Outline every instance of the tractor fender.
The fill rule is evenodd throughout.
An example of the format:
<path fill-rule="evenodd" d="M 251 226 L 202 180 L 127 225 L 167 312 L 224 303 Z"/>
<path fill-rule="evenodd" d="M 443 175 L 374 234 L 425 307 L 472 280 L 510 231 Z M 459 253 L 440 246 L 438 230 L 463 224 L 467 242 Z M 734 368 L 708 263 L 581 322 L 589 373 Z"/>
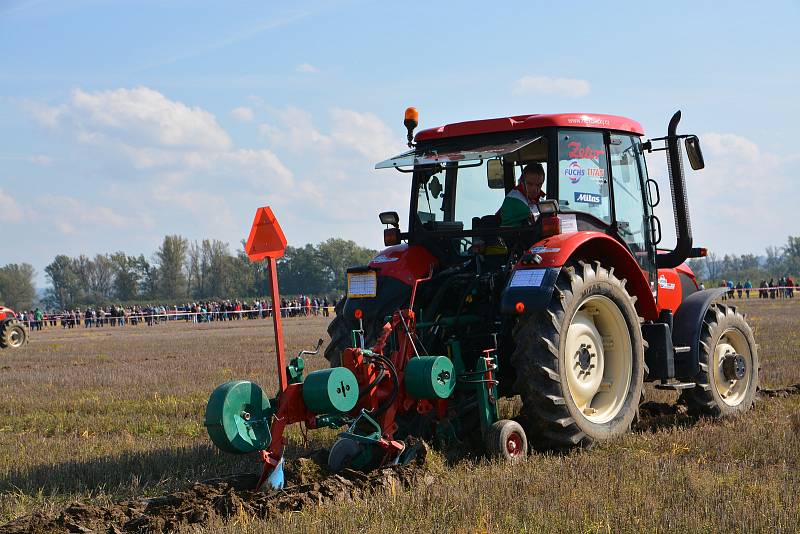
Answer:
<path fill-rule="evenodd" d="M 626 288 L 631 295 L 636 297 L 635 306 L 638 314 L 647 320 L 655 320 L 658 316 L 656 302 L 647 277 L 629 251 L 620 243 L 606 234 L 594 231 L 582 231 L 552 236 L 534 244 L 515 266 L 509 278 L 509 282 L 501 297 L 501 311 L 508 314 L 519 313 L 519 307 L 526 311 L 532 311 L 545 308 L 549 302 L 559 273 L 562 267 L 570 261 L 579 260 L 590 262 L 599 261 L 606 268 L 613 268 L 616 277 L 627 281 Z M 540 275 L 528 276 L 535 285 L 526 285 L 524 275 L 516 271 L 534 269 L 545 271 Z M 536 256 L 542 259 L 538 264 L 530 259 Z M 516 306 L 521 302 L 523 306 Z"/>
<path fill-rule="evenodd" d="M 375 321 L 382 321 L 384 312 L 391 312 L 408 304 L 415 280 L 427 278 L 438 264 L 438 260 L 424 247 L 416 245 L 410 246 L 404 243 L 386 248 L 373 258 L 367 266 L 348 269 L 349 272 L 372 270 L 377 272 L 377 289 L 375 297 L 361 298 L 347 298 L 343 308 L 343 313 L 350 326 L 358 324 L 354 316 L 356 308 L 362 311 L 365 327 Z"/>
<path fill-rule="evenodd" d="M 699 371 L 699 342 L 705 315 L 712 302 L 728 291 L 727 286 L 696 291 L 689 296 L 681 304 L 674 316 L 672 338 L 674 347 L 689 347 L 689 352 L 676 352 L 675 357 L 675 376 L 680 379 L 691 381 Z"/>

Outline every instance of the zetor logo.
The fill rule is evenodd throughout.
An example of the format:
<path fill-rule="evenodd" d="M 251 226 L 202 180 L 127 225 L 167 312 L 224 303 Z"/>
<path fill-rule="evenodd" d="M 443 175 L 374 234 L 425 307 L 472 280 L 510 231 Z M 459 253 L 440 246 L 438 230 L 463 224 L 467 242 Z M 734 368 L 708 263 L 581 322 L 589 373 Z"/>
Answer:
<path fill-rule="evenodd" d="M 581 192 L 575 192 L 574 195 L 575 202 L 581 203 L 594 204 L 601 204 L 601 196 L 596 194 Z"/>
<path fill-rule="evenodd" d="M 564 171 L 564 175 L 568 177 L 573 184 L 579 182 L 581 177 L 585 175 L 585 170 L 581 168 L 580 164 L 576 161 L 572 161 L 569 165 Z"/>
<path fill-rule="evenodd" d="M 577 141 L 571 141 L 567 146 L 570 150 L 567 155 L 568 158 L 573 159 L 589 159 L 597 161 L 604 152 L 603 150 L 595 150 L 589 147 L 582 147 L 581 143 Z"/>

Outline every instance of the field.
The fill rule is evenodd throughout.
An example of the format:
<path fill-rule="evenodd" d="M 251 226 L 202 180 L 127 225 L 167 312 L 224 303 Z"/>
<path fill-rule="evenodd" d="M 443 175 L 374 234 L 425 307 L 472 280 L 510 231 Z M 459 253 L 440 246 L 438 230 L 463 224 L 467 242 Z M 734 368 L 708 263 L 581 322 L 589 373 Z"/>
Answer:
<path fill-rule="evenodd" d="M 386 483 L 357 499 L 334 499 L 263 519 L 236 512 L 226 522 L 213 516 L 191 531 L 254 532 L 319 531 L 415 532 L 448 531 L 493 532 L 535 532 L 748 531 L 797 532 L 800 526 L 800 395 L 760 398 L 754 410 L 743 417 L 722 421 L 695 419 L 668 405 L 675 395 L 648 389 L 644 416 L 637 431 L 611 443 L 563 454 L 534 454 L 520 466 L 511 467 L 468 457 L 448 466 L 440 453 L 431 452 L 412 485 Z M 53 517 L 73 501 L 100 506 L 127 499 L 154 497 L 190 488 L 193 482 L 257 470 L 257 460 L 218 453 L 210 443 L 201 424 L 205 402 L 215 386 L 231 378 L 254 379 L 270 393 L 277 388 L 271 322 L 244 320 L 201 325 L 178 322 L 152 326 L 64 330 L 54 327 L 34 333 L 28 346 L 0 352 L 0 524 L 36 513 Z M 800 301 L 751 301 L 740 303 L 755 329 L 760 349 L 762 386 L 774 389 L 800 382 Z M 326 318 L 288 319 L 284 324 L 289 355 L 314 346 L 317 338 L 325 338 Z M 334 431 L 310 432 L 307 444 L 297 430 L 289 434 L 293 457 L 330 444 Z M 316 474 L 308 462 L 296 462 L 295 473 L 307 468 L 309 478 Z M 309 369 L 325 366 L 321 356 L 307 358 Z"/>

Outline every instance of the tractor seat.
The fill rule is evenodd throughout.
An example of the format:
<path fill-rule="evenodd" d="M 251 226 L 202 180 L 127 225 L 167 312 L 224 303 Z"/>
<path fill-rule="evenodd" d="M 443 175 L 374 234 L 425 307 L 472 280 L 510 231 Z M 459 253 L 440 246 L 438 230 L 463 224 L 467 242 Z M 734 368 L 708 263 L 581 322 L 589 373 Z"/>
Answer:
<path fill-rule="evenodd" d="M 504 241 L 499 235 L 492 236 L 476 237 L 473 243 L 473 251 L 476 253 L 481 253 L 488 256 L 503 255 L 508 254 L 508 249 Z M 499 214 L 493 214 L 472 218 L 472 229 L 499 229 L 501 220 Z"/>

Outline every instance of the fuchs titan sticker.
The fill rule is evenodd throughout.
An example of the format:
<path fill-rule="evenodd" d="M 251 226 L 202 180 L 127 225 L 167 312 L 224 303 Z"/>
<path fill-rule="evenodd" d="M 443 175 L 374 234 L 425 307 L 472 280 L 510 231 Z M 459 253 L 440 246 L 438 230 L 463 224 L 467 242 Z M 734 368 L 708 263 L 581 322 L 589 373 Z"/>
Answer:
<path fill-rule="evenodd" d="M 575 202 L 580 203 L 584 203 L 588 204 L 597 205 L 601 203 L 601 196 L 597 194 L 588 193 L 584 192 L 574 192 L 574 198 Z"/>
<path fill-rule="evenodd" d="M 568 177 L 570 181 L 574 184 L 579 182 L 581 178 L 585 173 L 585 171 L 580 165 L 577 161 L 572 161 L 567 168 L 563 170 L 564 175 Z"/>

